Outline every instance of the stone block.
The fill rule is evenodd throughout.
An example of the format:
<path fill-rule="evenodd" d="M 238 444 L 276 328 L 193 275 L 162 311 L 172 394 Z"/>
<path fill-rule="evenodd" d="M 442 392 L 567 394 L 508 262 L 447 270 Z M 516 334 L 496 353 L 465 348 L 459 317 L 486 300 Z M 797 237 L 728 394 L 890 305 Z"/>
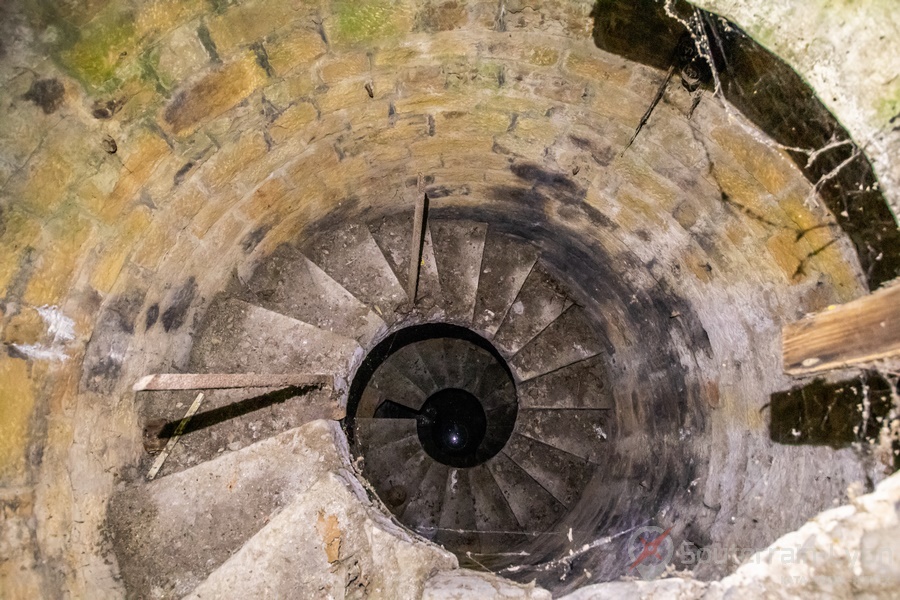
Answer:
<path fill-rule="evenodd" d="M 472 29 L 498 30 L 499 26 L 498 17 L 498 7 L 497 3 L 491 0 L 469 0 L 470 21 Z"/>
<path fill-rule="evenodd" d="M 264 0 L 249 0 L 229 7 L 222 13 L 208 20 L 209 34 L 221 56 L 228 56 L 240 47 L 259 41 L 289 25 L 293 22 L 309 16 L 314 7 L 309 3 L 295 1 L 271 2 Z"/>
<path fill-rule="evenodd" d="M 53 144 L 47 151 L 41 153 L 34 162 L 28 165 L 25 176 L 20 185 L 21 202 L 30 210 L 42 216 L 46 216 L 55 212 L 66 198 L 70 190 L 70 186 L 78 175 L 70 160 L 72 156 L 71 150 L 57 144 Z"/>
<path fill-rule="evenodd" d="M 528 61 L 532 64 L 538 66 L 551 66 L 556 64 L 559 59 L 559 52 L 555 48 L 546 46 L 533 47 L 528 54 Z"/>
<path fill-rule="evenodd" d="M 191 233 L 200 240 L 204 239 L 212 228 L 226 215 L 231 211 L 233 207 L 239 200 L 240 196 L 231 190 L 216 194 L 216 202 L 208 202 L 197 214 L 192 220 L 190 226 Z"/>
<path fill-rule="evenodd" d="M 423 116 L 408 116 L 398 120 L 392 127 L 384 127 L 372 126 L 354 130 L 338 138 L 337 146 L 344 156 L 373 156 L 381 153 L 385 150 L 404 148 L 417 141 L 428 137 L 429 127 L 427 119 Z"/>
<path fill-rule="evenodd" d="M 170 154 L 170 150 L 164 139 L 148 130 L 140 133 L 123 148 L 122 169 L 113 189 L 109 195 L 85 199 L 85 204 L 89 211 L 95 214 L 107 224 L 114 224 L 129 202 L 134 200 L 160 163 Z"/>
<path fill-rule="evenodd" d="M 810 194 L 812 187 L 805 179 L 798 183 L 796 183 L 777 198 L 777 202 L 787 218 L 798 229 L 802 231 L 817 228 L 809 233 L 819 234 L 825 232 L 832 232 L 835 228 L 821 225 L 832 221 L 825 208 L 818 205 L 818 201 L 815 197 L 810 203 Z"/>
<path fill-rule="evenodd" d="M 799 248 L 796 242 L 796 234 L 787 230 L 781 230 L 769 237 L 766 243 L 766 247 L 773 260 L 782 272 L 789 283 L 797 283 L 805 278 L 803 272 L 799 270 L 803 256 L 803 252 L 798 252 Z"/>
<path fill-rule="evenodd" d="M 465 26 L 468 21 L 468 15 L 466 3 L 462 0 L 429 0 L 423 3 L 415 17 L 415 31 L 427 32 L 431 33 L 456 29 Z"/>
<path fill-rule="evenodd" d="M 303 70 L 294 75 L 290 75 L 277 81 L 263 90 L 263 100 L 274 106 L 277 112 L 282 111 L 299 100 L 305 99 L 313 94 L 314 88 L 313 73 Z M 267 115 L 270 121 L 273 118 Z"/>
<path fill-rule="evenodd" d="M 415 9 L 412 0 L 331 0 L 332 15 L 325 21 L 325 28 L 328 39 L 335 45 L 343 46 L 382 41 L 397 37 L 412 30 L 415 13 Z"/>
<path fill-rule="evenodd" d="M 143 238 L 131 259 L 136 264 L 147 269 L 156 270 L 160 260 L 172 246 L 180 229 L 180 224 L 169 215 L 161 215 L 151 221 Z"/>
<path fill-rule="evenodd" d="M 186 186 L 178 189 L 173 195 L 166 208 L 171 211 L 178 218 L 186 221 L 191 219 L 208 203 L 213 201 L 208 195 L 206 191 L 200 185 L 182 184 Z"/>
<path fill-rule="evenodd" d="M 690 198 L 687 198 L 677 205 L 673 211 L 672 215 L 681 227 L 687 231 L 691 229 L 703 213 L 700 203 Z"/>
<path fill-rule="evenodd" d="M 603 81 L 592 81 L 587 84 L 588 97 L 587 101 L 588 105 L 593 112 L 616 121 L 629 128 L 633 131 L 637 126 L 654 97 L 640 97 L 632 93 L 628 89 Z"/>
<path fill-rule="evenodd" d="M 24 305 L 18 312 L 7 319 L 2 333 L 2 338 L 5 343 L 10 344 L 30 345 L 35 344 L 43 337 L 46 330 L 43 319 L 36 309 Z"/>
<path fill-rule="evenodd" d="M 247 223 L 231 214 L 226 214 L 208 230 L 206 237 L 208 242 L 202 246 L 199 252 L 208 254 L 208 260 L 212 261 L 220 260 L 224 252 L 234 248 L 240 246 L 245 237 L 242 235 L 247 227 Z M 198 264 L 204 264 L 204 260 L 200 260 Z"/>
<path fill-rule="evenodd" d="M 40 231 L 40 225 L 38 221 L 18 210 L 3 210 L 4 230 L 0 240 L 0 290 L 6 290 L 8 296 L 8 287 L 14 276 L 20 269 L 20 264 L 29 252 L 28 248 L 32 246 Z"/>
<path fill-rule="evenodd" d="M 446 76 L 445 85 L 448 89 L 465 90 L 467 94 L 477 93 L 482 90 L 493 92 L 499 90 L 506 76 L 506 67 L 502 62 L 486 60 L 472 60 L 466 57 L 456 64 L 451 64 L 445 68 Z"/>
<path fill-rule="evenodd" d="M 503 21 L 503 30 L 512 31 L 520 30 L 531 31 L 541 31 L 556 34 L 562 34 L 577 38 L 586 38 L 590 36 L 592 29 L 592 20 L 590 14 L 594 4 L 585 0 L 511 0 L 505 4 L 505 15 Z"/>
<path fill-rule="evenodd" d="M 683 248 L 680 258 L 680 263 L 688 268 L 695 278 L 704 283 L 709 283 L 716 275 L 704 251 L 695 244 L 691 244 Z"/>
<path fill-rule="evenodd" d="M 616 222 L 624 228 L 633 232 L 644 231 L 650 231 L 654 235 L 664 234 L 668 230 L 670 222 L 668 217 L 669 207 L 653 202 L 653 198 L 636 190 L 630 185 L 625 185 L 619 189 L 616 198 L 622 209 L 617 215 Z"/>
<path fill-rule="evenodd" d="M 316 95 L 316 103 L 323 115 L 340 110 L 357 110 L 368 102 L 372 101 L 362 81 L 355 80 L 351 81 L 342 81 L 330 86 L 321 93 Z"/>
<path fill-rule="evenodd" d="M 630 70 L 622 59 L 595 50 L 591 52 L 572 51 L 564 62 L 566 72 L 593 82 L 599 80 L 618 86 L 626 87 L 630 80 Z"/>
<path fill-rule="evenodd" d="M 151 219 L 150 210 L 146 207 L 138 207 L 127 217 L 123 226 L 107 244 L 101 257 L 93 269 L 91 276 L 91 284 L 93 288 L 102 293 L 108 293 L 113 287 L 128 257 L 141 237 L 149 226 Z"/>
<path fill-rule="evenodd" d="M 318 112 L 314 106 L 308 102 L 299 102 L 287 108 L 268 128 L 271 139 L 277 144 L 288 141 L 300 130 L 318 118 Z"/>
<path fill-rule="evenodd" d="M 45 227 L 42 238 L 34 271 L 28 283 L 23 300 L 35 306 L 58 304 L 68 293 L 69 285 L 75 274 L 83 256 L 86 245 L 95 228 L 89 220 L 73 211 L 65 211 Z"/>
<path fill-rule="evenodd" d="M 714 161 L 712 176 L 720 189 L 724 203 L 737 213 L 741 213 L 759 224 L 771 227 L 789 226 L 790 222 L 780 207 L 756 179 L 750 175 L 741 167 L 726 159 Z"/>
<path fill-rule="evenodd" d="M 261 133 L 248 131 L 230 145 L 216 153 L 213 157 L 204 164 L 200 172 L 200 178 L 208 187 L 212 191 L 218 191 L 225 187 L 229 182 L 237 178 L 237 174 L 249 164 L 255 162 L 266 154 L 267 150 L 265 139 Z"/>
<path fill-rule="evenodd" d="M 538 117 L 545 115 L 556 104 L 551 100 L 532 96 L 520 95 L 515 92 L 507 90 L 504 94 L 493 94 L 483 98 L 479 98 L 476 107 L 482 109 L 507 112 L 511 114 L 515 113 L 521 116 Z"/>
<path fill-rule="evenodd" d="M 195 18 L 208 10 L 208 3 L 204 0 L 151 0 L 134 15 L 135 28 L 138 35 L 143 38 L 154 37 L 155 33 L 173 30 L 177 25 Z"/>
<path fill-rule="evenodd" d="M 29 443 L 30 421 L 35 399 L 30 378 L 28 362 L 20 358 L 14 358 L 3 352 L 0 356 L 0 397 L 4 398 L 0 405 L 0 484 L 11 487 L 24 483 L 26 466 L 26 453 Z"/>
<path fill-rule="evenodd" d="M 802 176 L 787 154 L 772 147 L 757 141 L 739 129 L 733 127 L 717 127 L 710 132 L 710 136 L 721 148 L 725 152 L 731 155 L 736 163 L 741 165 L 749 174 L 771 194 L 777 196 L 784 192 L 787 186 L 798 178 Z"/>
<path fill-rule="evenodd" d="M 493 574 L 463 569 L 458 570 L 440 572 L 432 577 L 426 582 L 422 600 L 464 600 L 475 598 L 482 600 L 550 600 L 551 596 L 550 592 L 534 585 L 533 583 L 526 585 L 516 583 Z"/>
<path fill-rule="evenodd" d="M 446 90 L 443 83 L 444 77 L 442 73 L 432 72 L 426 75 L 428 80 L 423 84 L 410 85 L 403 81 L 403 93 L 393 102 L 397 113 L 416 113 L 420 114 L 444 110 L 449 111 L 453 110 L 462 111 L 471 109 L 472 97 L 459 90 Z M 421 70 L 411 76 L 416 77 L 423 74 Z"/>
<path fill-rule="evenodd" d="M 257 62 L 256 56 L 251 53 L 242 56 L 233 62 L 215 69 L 188 88 L 178 92 L 166 107 L 162 116 L 164 123 L 173 133 L 181 135 L 192 132 L 203 122 L 219 116 L 247 97 L 266 81 L 266 73 Z"/>
<path fill-rule="evenodd" d="M 394 46 L 378 49 L 372 56 L 372 66 L 376 69 L 383 69 L 392 71 L 396 71 L 398 67 L 404 67 L 415 68 L 417 60 L 423 56 L 422 50 L 414 46 L 402 45 L 404 46 Z"/>
<path fill-rule="evenodd" d="M 644 200 L 658 207 L 665 211 L 672 212 L 678 204 L 682 198 L 677 187 L 672 184 L 668 179 L 655 172 L 639 158 L 633 154 L 625 153 L 614 163 L 618 168 L 618 172 L 623 182 L 630 184 Z"/>
<path fill-rule="evenodd" d="M 470 133 L 474 135 L 495 134 L 506 132 L 512 121 L 511 117 L 508 113 L 485 110 L 479 110 L 477 107 L 470 112 L 456 111 L 447 111 L 435 114 L 435 133 L 441 134 L 449 132 L 455 135 L 464 135 Z"/>
<path fill-rule="evenodd" d="M 325 185 L 340 185 L 348 181 L 355 181 L 351 177 L 357 173 L 347 171 L 347 161 L 341 162 L 334 148 L 327 144 L 315 144 L 303 157 L 289 165 L 285 169 L 284 179 L 293 188 L 299 188 L 314 182 L 316 186 Z"/>
<path fill-rule="evenodd" d="M 435 33 L 429 37 L 428 54 L 432 61 L 438 61 L 444 68 L 459 65 L 465 66 L 489 55 L 479 53 L 479 45 L 476 38 L 466 31 L 449 31 Z"/>
<path fill-rule="evenodd" d="M 478 164 L 477 154 L 489 154 L 494 143 L 493 136 L 485 135 L 474 137 L 454 137 L 448 134 L 426 138 L 411 145 L 412 156 L 418 161 L 420 157 L 427 159 L 434 157 L 440 157 L 443 165 L 449 167 L 464 165 L 474 166 Z"/>
<path fill-rule="evenodd" d="M 249 597 L 314 597 L 319 596 L 405 598 L 420 598 L 425 578 L 434 571 L 455 568 L 456 558 L 436 546 L 414 540 L 371 507 L 362 488 L 352 475 L 342 470 L 327 474 L 305 494 L 295 500 L 271 520 L 269 524 L 229 559 L 188 597 L 195 599 L 233 594 Z M 298 554 L 296 548 L 308 549 Z"/>
<path fill-rule="evenodd" d="M 359 77 L 369 72 L 370 65 L 368 56 L 364 53 L 360 52 L 336 56 L 327 60 L 323 60 L 319 68 L 320 78 L 326 85 L 340 82 Z"/>
<path fill-rule="evenodd" d="M 308 29 L 296 28 L 278 32 L 266 45 L 269 63 L 277 75 L 283 76 L 303 67 L 309 68 L 315 60 L 326 52 L 325 43 L 318 32 Z"/>
<path fill-rule="evenodd" d="M 156 65 L 156 72 L 162 81 L 170 86 L 179 82 L 189 77 L 201 69 L 210 61 L 211 57 L 199 38 L 196 24 L 191 23 L 178 28 L 161 40 L 158 52 L 158 61 Z"/>
<path fill-rule="evenodd" d="M 259 222 L 263 220 L 275 206 L 285 203 L 287 199 L 293 196 L 291 188 L 282 177 L 270 179 L 263 183 L 249 199 L 241 205 L 241 211 L 245 214 L 254 222 Z"/>
<path fill-rule="evenodd" d="M 124 10 L 117 5 L 110 4 L 80 30 L 77 41 L 59 51 L 59 58 L 69 71 L 94 89 L 108 88 L 116 84 L 115 76 L 117 69 L 126 60 L 128 51 L 134 48 L 138 33 L 135 23 L 135 15 L 129 10 Z"/>

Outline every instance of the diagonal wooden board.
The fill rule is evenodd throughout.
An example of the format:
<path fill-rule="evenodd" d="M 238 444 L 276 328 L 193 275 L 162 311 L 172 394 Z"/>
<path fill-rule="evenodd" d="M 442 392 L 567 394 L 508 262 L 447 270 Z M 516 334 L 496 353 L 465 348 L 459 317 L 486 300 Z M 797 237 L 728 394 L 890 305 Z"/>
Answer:
<path fill-rule="evenodd" d="M 157 475 L 171 452 L 184 432 L 187 425 L 191 419 L 197 412 L 204 398 L 204 394 L 201 391 L 197 396 L 185 415 L 179 423 L 173 435 L 168 440 L 165 447 L 156 459 L 147 475 L 147 480 L 153 480 Z"/>
<path fill-rule="evenodd" d="M 282 387 L 295 386 L 313 386 L 334 385 L 334 379 L 333 375 L 319 374 L 260 374 L 246 373 L 244 374 L 160 374 L 148 375 L 140 379 L 133 387 L 133 391 L 185 390 Z"/>
<path fill-rule="evenodd" d="M 785 326 L 782 331 L 783 353 L 783 366 L 786 373 L 795 375 L 808 374 L 885 359 L 900 358 L 900 282 L 845 304 L 833 307 Z"/>

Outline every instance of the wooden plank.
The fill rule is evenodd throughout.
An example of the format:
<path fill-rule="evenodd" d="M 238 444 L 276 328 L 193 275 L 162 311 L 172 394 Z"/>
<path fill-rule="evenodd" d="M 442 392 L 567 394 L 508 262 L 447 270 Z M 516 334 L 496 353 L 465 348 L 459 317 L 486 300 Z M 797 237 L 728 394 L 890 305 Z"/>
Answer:
<path fill-rule="evenodd" d="M 295 386 L 315 386 L 332 385 L 334 380 L 333 375 L 319 374 L 250 374 L 156 374 L 143 377 L 133 387 L 133 391 L 180 390 L 284 387 Z"/>
<path fill-rule="evenodd" d="M 425 237 L 425 228 L 427 219 L 428 199 L 424 191 L 422 174 L 418 174 L 417 195 L 414 214 L 413 230 L 411 241 L 410 262 L 407 286 L 407 295 L 411 305 L 415 305 Z"/>
<path fill-rule="evenodd" d="M 808 317 L 784 327 L 782 333 L 784 370 L 790 374 L 806 374 L 867 363 L 878 360 L 900 357 L 900 284 L 878 290 L 867 296 Z"/>
<path fill-rule="evenodd" d="M 174 448 L 190 420 L 198 410 L 205 395 L 201 392 L 197 396 L 185 415 L 179 423 L 172 436 L 168 441 L 164 449 L 156 459 L 147 475 L 147 480 L 153 480 L 156 476 L 163 465 L 168 456 Z"/>

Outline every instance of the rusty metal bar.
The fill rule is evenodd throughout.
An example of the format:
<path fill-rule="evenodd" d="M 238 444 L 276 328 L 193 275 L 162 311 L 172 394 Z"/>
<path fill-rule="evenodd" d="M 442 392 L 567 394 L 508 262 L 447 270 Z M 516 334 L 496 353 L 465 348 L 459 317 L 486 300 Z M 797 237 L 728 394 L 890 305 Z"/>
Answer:
<path fill-rule="evenodd" d="M 260 388 L 302 386 L 316 386 L 333 385 L 334 377 L 329 374 L 248 374 L 156 374 L 143 377 L 133 387 L 133 391 L 190 390 L 244 388 Z"/>
<path fill-rule="evenodd" d="M 428 199 L 425 193 L 422 175 L 419 173 L 417 187 L 417 196 L 414 215 L 413 230 L 411 241 L 410 263 L 407 288 L 407 295 L 411 305 L 415 305 L 423 252 L 425 233 L 425 228 L 427 224 L 428 204 Z"/>

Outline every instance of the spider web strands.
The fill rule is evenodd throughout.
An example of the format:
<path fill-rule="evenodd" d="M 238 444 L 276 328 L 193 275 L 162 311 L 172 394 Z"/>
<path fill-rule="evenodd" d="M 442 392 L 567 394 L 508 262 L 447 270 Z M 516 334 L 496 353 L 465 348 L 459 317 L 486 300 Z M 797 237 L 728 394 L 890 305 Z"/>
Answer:
<path fill-rule="evenodd" d="M 525 570 L 534 570 L 547 571 L 562 566 L 569 566 L 572 561 L 578 557 L 594 549 L 611 543 L 615 540 L 632 532 L 649 523 L 649 521 L 645 521 L 628 529 L 612 535 L 601 537 L 589 543 L 582 546 L 578 550 L 571 549 L 568 555 L 560 558 L 536 565 L 516 565 L 502 569 L 500 573 L 513 573 Z"/>
<path fill-rule="evenodd" d="M 513 573 L 525 570 L 536 570 L 547 571 L 562 565 L 567 565 L 576 558 L 594 549 L 608 544 L 648 524 L 648 520 L 615 534 L 601 537 L 576 549 L 570 549 L 569 554 L 558 559 L 534 565 L 516 565 L 504 568 L 500 572 Z M 419 534 L 433 533 L 438 531 L 454 533 L 491 534 L 512 534 L 530 536 L 534 537 L 551 535 L 564 536 L 571 539 L 571 530 L 567 532 L 537 531 L 480 530 L 447 528 L 425 526 L 415 528 Z M 466 553 L 470 558 L 476 556 L 531 556 L 530 552 L 524 551 L 518 552 L 492 553 Z"/>
<path fill-rule="evenodd" d="M 664 9 L 667 15 L 681 24 L 691 35 L 698 53 L 708 64 L 714 83 L 713 95 L 718 99 L 732 121 L 753 138 L 762 144 L 785 151 L 803 154 L 807 156 L 806 168 L 810 168 L 820 156 L 828 152 L 849 145 L 851 149 L 851 155 L 830 171 L 819 178 L 803 203 L 809 208 L 818 206 L 816 199 L 824 184 L 838 176 L 842 170 L 851 164 L 862 155 L 864 151 L 850 139 L 838 139 L 834 138 L 821 148 L 813 149 L 784 145 L 762 134 L 747 123 L 745 118 L 737 112 L 725 98 L 719 72 L 711 50 L 712 46 L 704 21 L 704 15 L 708 14 L 693 6 L 693 15 L 689 20 L 677 14 L 675 7 L 675 0 L 664 0 Z M 724 59 L 725 53 L 720 40 L 716 38 L 717 46 Z M 708 26 L 715 36 L 712 24 Z"/>

